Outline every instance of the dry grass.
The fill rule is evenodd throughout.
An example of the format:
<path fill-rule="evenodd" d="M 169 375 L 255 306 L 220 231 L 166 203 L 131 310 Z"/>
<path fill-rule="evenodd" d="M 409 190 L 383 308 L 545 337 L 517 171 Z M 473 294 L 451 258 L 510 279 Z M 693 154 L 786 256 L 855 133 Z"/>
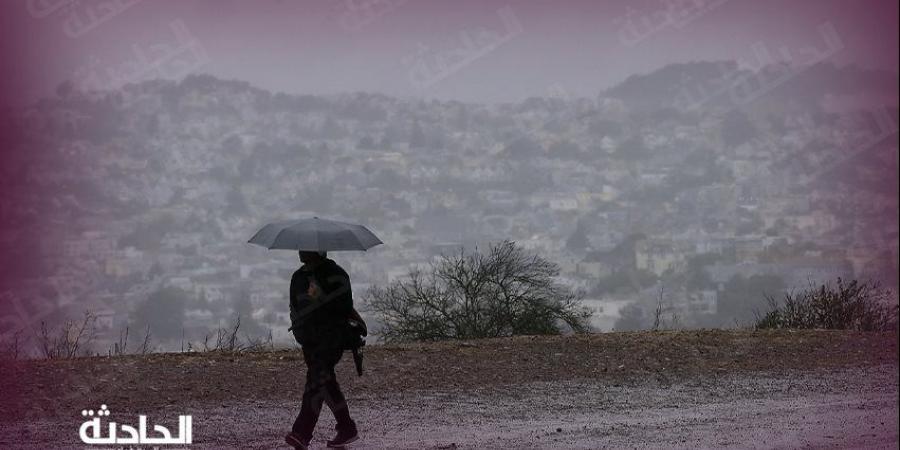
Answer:
<path fill-rule="evenodd" d="M 636 380 L 650 380 L 662 384 L 713 374 L 858 367 L 898 363 L 897 332 L 873 333 L 849 331 L 789 330 L 699 330 L 685 331 L 628 332 L 558 336 L 524 336 L 480 340 L 398 344 L 366 347 L 366 375 L 357 378 L 348 352 L 338 367 L 338 378 L 350 396 L 364 393 L 377 396 L 423 389 L 463 389 L 540 381 L 585 380 L 613 384 Z M 50 402 L 63 411 L 75 411 L 101 401 L 147 409 L 190 403 L 222 405 L 234 402 L 300 399 L 306 370 L 299 349 L 245 353 L 211 352 L 134 355 L 48 360 L 19 361 L 4 368 L 0 378 L 13 381 L 2 387 L 0 398 L 17 391 L 28 401 L 18 406 L 23 414 L 41 417 Z"/>

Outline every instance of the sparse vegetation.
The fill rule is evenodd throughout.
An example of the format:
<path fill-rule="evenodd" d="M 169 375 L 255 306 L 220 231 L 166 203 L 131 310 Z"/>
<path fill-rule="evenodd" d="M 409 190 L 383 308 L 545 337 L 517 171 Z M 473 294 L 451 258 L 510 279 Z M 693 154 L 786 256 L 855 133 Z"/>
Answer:
<path fill-rule="evenodd" d="M 41 354 L 48 359 L 73 358 L 77 356 L 86 356 L 92 354 L 89 345 L 95 336 L 94 327 L 97 318 L 91 311 L 85 311 L 81 321 L 67 320 L 56 330 L 50 329 L 46 323 L 42 321 L 39 334 L 36 338 Z"/>
<path fill-rule="evenodd" d="M 764 315 L 757 314 L 756 329 L 780 329 L 784 328 L 805 329 L 837 329 L 863 331 L 892 331 L 898 329 L 898 304 L 889 305 L 889 292 L 881 287 L 878 282 L 852 280 L 848 283 L 838 277 L 836 286 L 828 283 L 816 288 L 811 285 L 809 289 L 796 293 L 786 293 L 783 302 L 778 302 L 776 298 L 766 295 L 771 310 Z"/>
<path fill-rule="evenodd" d="M 102 353 L 93 351 L 90 345 L 96 341 L 96 314 L 90 311 L 85 311 L 82 320 L 67 320 L 56 327 L 42 321 L 40 331 L 34 335 L 38 359 L 68 359 L 86 356 L 102 356 Z M 263 335 L 252 335 L 242 331 L 241 317 L 237 316 L 233 324 L 204 335 L 201 343 L 183 342 L 181 352 L 251 352 L 275 350 L 272 333 L 270 329 Z M 132 328 L 128 326 L 121 330 L 115 340 L 108 345 L 106 356 L 145 355 L 159 352 L 158 346 L 153 343 L 151 328 L 148 324 L 144 329 L 137 346 L 128 347 Z M 0 360 L 17 360 L 35 357 L 34 353 L 28 351 L 30 343 L 28 339 L 23 337 L 24 330 L 20 329 L 5 334 L 0 342 Z"/>
<path fill-rule="evenodd" d="M 252 337 L 245 333 L 243 342 L 238 335 L 241 324 L 241 319 L 238 315 L 234 323 L 231 327 L 217 329 L 214 333 L 205 335 L 202 347 L 188 343 L 188 351 L 221 352 L 242 352 L 269 351 L 274 350 L 271 329 L 265 337 Z M 210 339 L 213 334 L 215 335 L 215 342 L 211 344 Z"/>

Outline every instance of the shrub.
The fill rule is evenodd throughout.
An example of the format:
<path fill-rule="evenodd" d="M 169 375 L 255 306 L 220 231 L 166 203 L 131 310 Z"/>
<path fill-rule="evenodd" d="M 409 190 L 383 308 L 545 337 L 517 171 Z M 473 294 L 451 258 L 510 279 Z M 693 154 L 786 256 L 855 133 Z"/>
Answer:
<path fill-rule="evenodd" d="M 781 305 L 774 297 L 766 296 L 771 310 L 763 316 L 757 315 L 755 329 L 780 329 L 784 328 L 805 329 L 838 329 L 864 331 L 889 331 L 898 329 L 898 305 L 889 305 L 890 293 L 875 282 L 858 282 L 854 279 L 847 284 L 839 277 L 835 287 L 828 283 L 822 285 L 818 288 L 812 287 L 797 294 L 787 293 Z"/>
<path fill-rule="evenodd" d="M 467 339 L 529 334 L 560 334 L 564 324 L 576 332 L 587 332 L 590 311 L 580 306 L 580 296 L 556 281 L 559 270 L 558 266 L 537 255 L 529 255 L 511 241 L 504 241 L 483 253 L 476 250 L 470 253 L 463 251 L 451 256 L 444 255 L 426 271 L 412 270 L 407 280 L 394 282 L 386 287 L 373 287 L 368 291 L 373 311 L 382 319 L 381 334 L 386 341 Z"/>

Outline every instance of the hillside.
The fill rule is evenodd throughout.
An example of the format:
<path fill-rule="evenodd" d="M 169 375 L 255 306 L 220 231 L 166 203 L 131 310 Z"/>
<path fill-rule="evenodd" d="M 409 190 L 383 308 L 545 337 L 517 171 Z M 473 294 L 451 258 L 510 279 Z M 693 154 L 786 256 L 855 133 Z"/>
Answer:
<path fill-rule="evenodd" d="M 725 62 L 675 64 L 628 79 L 593 98 L 536 98 L 500 105 L 414 100 L 362 93 L 321 96 L 276 94 L 244 82 L 194 74 L 183 79 L 147 81 L 104 93 L 66 88 L 15 114 L 13 146 L 0 174 L 27 208 L 10 210 L 10 221 L 26 231 L 0 242 L 9 282 L 0 288 L 42 306 L 41 320 L 57 324 L 93 309 L 108 325 L 98 334 L 94 351 L 104 353 L 124 329 L 150 329 L 159 348 L 176 350 L 182 338 L 196 342 L 240 314 L 247 329 L 274 330 L 276 342 L 290 343 L 284 295 L 297 259 L 292 255 L 248 248 L 247 240 L 264 222 L 314 215 L 365 224 L 386 244 L 369 254 L 342 254 L 339 261 L 350 273 L 362 301 L 366 286 L 381 285 L 451 249 L 511 239 L 559 264 L 561 282 L 587 291 L 591 300 L 614 299 L 638 314 L 628 324 L 618 323 L 613 306 L 604 329 L 641 329 L 652 324 L 647 299 L 656 299 L 660 282 L 684 328 L 726 327 L 767 306 L 762 292 L 775 294 L 837 277 L 881 280 L 886 286 L 897 287 L 896 243 L 896 107 L 832 111 L 819 104 L 832 97 L 878 94 L 896 75 L 822 64 L 797 73 L 805 95 L 769 95 L 745 108 L 671 108 L 686 87 L 712 91 Z"/>
<path fill-rule="evenodd" d="M 780 109 L 791 103 L 804 105 L 808 109 L 813 110 L 830 96 L 867 96 L 874 98 L 896 99 L 897 93 L 896 74 L 882 70 L 868 70 L 853 66 L 838 67 L 832 63 L 820 63 L 810 66 L 797 67 L 775 64 L 766 66 L 755 71 L 740 67 L 736 61 L 701 61 L 668 65 L 646 74 L 636 74 L 605 91 L 603 95 L 621 100 L 633 108 L 643 109 L 682 108 L 686 106 L 680 97 L 687 94 L 695 96 L 699 94 L 705 98 L 692 98 L 709 107 L 734 107 L 731 90 L 737 85 L 736 80 L 746 79 L 767 80 L 771 83 L 772 95 L 764 96 L 754 101 L 760 109 Z"/>
<path fill-rule="evenodd" d="M 552 414 L 558 424 L 566 423 L 569 409 L 580 418 L 587 412 L 609 414 L 611 404 L 593 403 L 620 401 L 628 408 L 667 408 L 677 422 L 693 415 L 679 416 L 679 408 L 709 407 L 708 402 L 752 402 L 754 406 L 738 414 L 765 411 L 764 402 L 813 398 L 817 402 L 830 396 L 847 399 L 860 395 L 887 402 L 869 413 L 894 416 L 893 423 L 881 421 L 889 442 L 896 442 L 898 342 L 896 333 L 866 333 L 835 331 L 699 331 L 634 332 L 563 336 L 527 336 L 488 340 L 372 346 L 366 350 L 365 375 L 357 378 L 348 353 L 338 368 L 338 377 L 352 406 L 364 420 L 369 440 L 355 448 L 389 448 L 407 445 L 393 439 L 423 439 L 413 448 L 453 448 L 477 444 L 476 422 L 512 425 L 526 419 L 529 438 L 521 436 L 505 443 L 512 449 L 543 432 L 564 434 L 573 427 L 549 425 L 542 417 Z M 3 430 L 19 430 L 19 437 L 8 437 L 6 443 L 52 439 L 53 432 L 41 424 L 58 423 L 56 439 L 77 443 L 78 410 L 106 403 L 117 415 L 156 414 L 166 418 L 176 414 L 194 413 L 195 443 L 240 447 L 240 433 L 221 420 L 236 420 L 235 425 L 257 423 L 267 431 L 252 433 L 253 446 L 266 449 L 279 444 L 299 405 L 305 371 L 301 353 L 295 349 L 270 352 L 236 354 L 192 353 L 21 362 L 4 368 L 4 379 L 11 375 L 14 382 L 4 385 L 3 399 L 10 399 L 10 384 L 28 400 L 14 406 L 19 412 L 18 421 L 37 421 L 23 432 L 17 424 L 4 424 Z M 411 426 L 441 428 L 444 437 L 409 435 L 403 438 L 392 435 Z M 586 448 L 601 435 L 586 433 L 563 447 Z M 333 421 L 326 409 L 318 431 L 326 434 Z M 823 422 L 814 410 L 803 412 L 803 420 Z M 595 432 L 604 423 L 587 421 L 578 425 Z M 619 444 L 639 438 L 626 428 Z M 392 414 L 403 415 L 406 425 L 386 419 Z"/>

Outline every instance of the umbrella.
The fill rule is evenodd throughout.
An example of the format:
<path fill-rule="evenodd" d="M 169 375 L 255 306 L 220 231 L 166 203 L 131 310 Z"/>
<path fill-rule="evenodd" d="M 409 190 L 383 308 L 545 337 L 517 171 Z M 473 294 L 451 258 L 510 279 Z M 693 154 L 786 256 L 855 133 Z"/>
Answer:
<path fill-rule="evenodd" d="M 314 251 L 364 250 L 384 243 L 364 226 L 314 217 L 310 219 L 283 221 L 268 224 L 261 228 L 248 242 L 271 249 L 284 249 Z"/>

